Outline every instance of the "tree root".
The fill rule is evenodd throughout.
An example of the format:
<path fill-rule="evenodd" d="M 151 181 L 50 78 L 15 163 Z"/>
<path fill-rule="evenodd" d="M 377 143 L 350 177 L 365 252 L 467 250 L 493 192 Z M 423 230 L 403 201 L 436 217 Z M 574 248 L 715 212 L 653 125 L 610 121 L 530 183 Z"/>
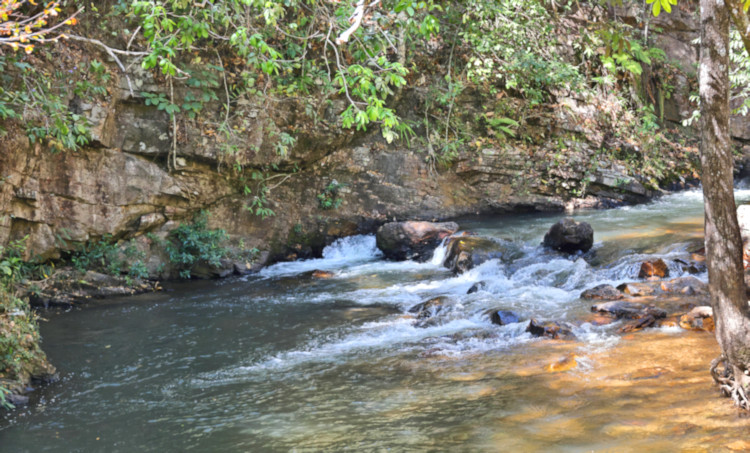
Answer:
<path fill-rule="evenodd" d="M 714 380 L 719 386 L 720 391 L 723 395 L 732 399 L 735 405 L 747 411 L 750 411 L 750 402 L 748 399 L 747 390 L 742 384 L 742 379 L 737 379 L 735 375 L 735 369 L 723 354 L 712 361 L 710 371 Z"/>

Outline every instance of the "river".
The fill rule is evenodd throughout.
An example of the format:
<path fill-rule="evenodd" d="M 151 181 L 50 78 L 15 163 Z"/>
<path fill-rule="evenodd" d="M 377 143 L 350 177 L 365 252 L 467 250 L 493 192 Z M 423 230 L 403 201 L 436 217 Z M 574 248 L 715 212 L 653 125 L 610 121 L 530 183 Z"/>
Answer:
<path fill-rule="evenodd" d="M 620 322 L 600 327 L 586 322 L 591 304 L 578 298 L 583 290 L 601 283 L 617 284 L 635 279 L 641 261 L 658 257 L 668 260 L 688 257 L 702 243 L 702 199 L 699 191 L 671 194 L 645 205 L 575 213 L 576 220 L 589 222 L 595 230 L 595 247 L 585 256 L 566 257 L 539 247 L 544 233 L 561 215 L 539 214 L 457 219 L 462 230 L 513 241 L 513 259 L 488 262 L 458 277 L 439 265 L 446 250 L 439 248 L 430 263 L 383 261 L 372 236 L 347 237 L 327 247 L 321 259 L 276 264 L 251 277 L 167 285 L 166 292 L 95 302 L 80 308 L 42 312 L 44 347 L 62 379 L 33 393 L 30 405 L 0 418 L 0 450 L 4 452 L 79 451 L 85 452 L 384 451 L 703 451 L 750 448 L 742 443 L 750 423 L 717 394 L 706 368 L 719 351 L 711 334 L 671 328 L 652 329 L 624 336 L 615 333 Z M 529 318 L 574 322 L 577 341 L 540 340 L 524 332 Z M 443 295 L 457 301 L 424 327 L 416 327 L 408 309 L 429 298 Z M 504 326 L 493 325 L 484 312 L 499 307 L 519 314 L 524 321 Z M 576 365 L 568 371 L 553 373 L 546 366 L 572 356 Z M 334 278 L 317 280 L 308 274 L 313 270 L 332 270 Z M 738 199 L 750 200 L 750 190 L 737 190 Z M 482 290 L 467 295 L 469 287 L 483 281 Z M 678 266 L 671 264 L 672 277 L 682 275 Z"/>

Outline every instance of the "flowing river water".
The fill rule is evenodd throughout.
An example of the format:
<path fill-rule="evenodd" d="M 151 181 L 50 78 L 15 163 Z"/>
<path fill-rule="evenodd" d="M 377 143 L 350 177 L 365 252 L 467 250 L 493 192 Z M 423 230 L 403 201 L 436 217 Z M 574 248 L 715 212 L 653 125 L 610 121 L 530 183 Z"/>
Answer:
<path fill-rule="evenodd" d="M 706 368 L 719 351 L 712 334 L 671 328 L 652 329 L 624 336 L 616 333 L 619 323 L 599 327 L 586 322 L 591 303 L 578 298 L 583 290 L 602 283 L 617 284 L 635 279 L 641 261 L 652 258 L 685 258 L 702 243 L 702 198 L 698 191 L 669 195 L 645 205 L 576 213 L 576 219 L 589 222 L 595 230 L 595 248 L 584 256 L 568 257 L 542 249 L 539 244 L 545 232 L 561 215 L 536 214 L 458 220 L 462 230 L 513 241 L 512 259 L 490 261 L 458 277 L 439 265 L 446 250 L 439 248 L 430 263 L 383 261 L 372 236 L 347 237 L 327 247 L 321 259 L 277 264 L 246 278 L 172 285 L 166 292 L 93 303 L 83 308 L 43 312 L 42 332 L 45 348 L 62 379 L 33 393 L 31 404 L 0 419 L 0 452 L 76 451 L 137 452 L 332 451 L 712 451 L 750 448 L 745 440 L 750 424 L 717 394 Z M 573 322 L 578 341 L 533 339 L 525 330 L 529 317 Z M 416 327 L 408 308 L 441 294 L 457 301 L 423 327 Z M 484 313 L 491 308 L 513 310 L 524 321 L 504 326 L 493 325 Z M 571 370 L 550 373 L 547 366 L 567 357 L 576 360 Z M 332 270 L 333 279 L 312 279 L 310 270 Z M 467 295 L 467 290 L 476 282 L 484 282 L 483 290 Z M 738 189 L 738 199 L 750 200 L 750 191 Z M 682 272 L 672 265 L 672 277 Z"/>

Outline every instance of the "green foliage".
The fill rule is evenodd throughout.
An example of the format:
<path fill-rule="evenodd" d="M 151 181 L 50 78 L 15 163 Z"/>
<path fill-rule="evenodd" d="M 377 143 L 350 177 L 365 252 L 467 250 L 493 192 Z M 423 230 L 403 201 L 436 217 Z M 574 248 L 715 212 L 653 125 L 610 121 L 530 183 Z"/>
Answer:
<path fill-rule="evenodd" d="M 10 241 L 5 247 L 0 246 L 0 286 L 10 286 L 13 282 L 31 278 L 42 278 L 44 274 L 49 272 L 46 265 L 29 262 L 25 259 L 26 249 L 26 242 L 29 236 L 26 236 L 19 240 Z"/>
<path fill-rule="evenodd" d="M 12 241 L 7 248 L 0 247 L 0 407 L 7 408 L 13 407 L 7 402 L 7 396 L 10 392 L 5 383 L 17 384 L 23 384 L 30 374 L 46 361 L 45 356 L 39 346 L 40 338 L 35 314 L 31 310 L 27 301 L 20 299 L 13 294 L 12 289 L 16 281 L 28 275 L 29 267 L 21 258 L 25 252 L 25 238 L 19 241 Z"/>
<path fill-rule="evenodd" d="M 84 99 L 92 99 L 98 97 L 102 97 L 108 94 L 106 87 L 111 77 L 107 71 L 106 66 L 101 62 L 97 60 L 93 60 L 89 65 L 88 74 L 81 74 L 81 80 L 77 80 L 75 85 L 74 92 L 76 95 Z"/>
<path fill-rule="evenodd" d="M 8 410 L 14 408 L 13 404 L 8 401 L 8 395 L 10 395 L 10 390 L 7 389 L 1 385 L 0 386 L 0 408 L 3 408 Z"/>
<path fill-rule="evenodd" d="M 740 34 L 737 30 L 732 29 L 730 33 L 730 58 L 731 64 L 729 77 L 732 88 L 732 101 L 742 100 L 741 105 L 734 112 L 746 116 L 750 109 L 750 59 L 742 41 Z"/>
<path fill-rule="evenodd" d="M 268 201 L 267 197 L 270 192 L 270 189 L 267 184 L 268 176 L 263 172 L 254 169 L 250 173 L 250 181 L 246 181 L 244 175 L 241 177 L 243 181 L 243 194 L 250 197 L 250 203 L 245 206 L 248 211 L 260 217 L 264 220 L 266 217 L 275 216 L 274 211 L 268 207 Z M 253 182 L 256 188 L 254 193 L 250 186 Z"/>
<path fill-rule="evenodd" d="M 219 229 L 207 229 L 208 215 L 207 211 L 202 211 L 194 217 L 192 224 L 182 224 L 170 233 L 168 242 L 166 244 L 166 252 L 171 263 L 176 266 L 182 278 L 190 278 L 192 269 L 199 263 L 205 263 L 216 267 L 220 266 L 220 260 L 229 254 L 223 244 L 227 239 L 226 231 Z"/>
<path fill-rule="evenodd" d="M 750 59 L 742 41 L 740 33 L 733 28 L 730 32 L 730 58 L 731 64 L 729 72 L 729 78 L 731 86 L 731 101 L 740 105 L 734 109 L 733 113 L 745 116 L 750 112 Z M 697 93 L 693 93 L 688 100 L 697 107 L 691 114 L 691 116 L 683 121 L 683 126 L 692 126 L 700 117 L 700 97 Z"/>
<path fill-rule="evenodd" d="M 249 94 L 282 94 L 288 96 L 310 95 L 315 92 L 323 98 L 338 94 L 344 97 L 350 106 L 340 115 L 342 127 L 363 130 L 374 124 L 379 126 L 387 141 L 409 133 L 409 129 L 386 103 L 386 99 L 406 83 L 407 70 L 402 61 L 404 55 L 394 55 L 398 39 L 410 42 L 431 37 L 440 30 L 440 25 L 433 13 L 442 9 L 434 0 L 424 1 L 394 0 L 382 2 L 382 7 L 371 10 L 369 20 L 356 28 L 346 44 L 333 42 L 351 26 L 350 18 L 355 12 L 351 2 L 328 2 L 300 0 L 233 0 L 212 3 L 211 7 L 183 0 L 151 0 L 120 4 L 120 11 L 136 18 L 146 40 L 148 54 L 141 63 L 145 69 L 155 69 L 172 80 L 187 80 L 187 85 L 195 85 L 196 74 L 185 64 L 189 59 L 199 60 L 192 53 L 210 41 L 223 41 L 228 48 L 223 49 L 234 66 L 229 88 L 233 97 Z M 189 99 L 187 95 L 180 103 L 183 111 L 197 113 L 196 97 Z M 224 71 L 222 65 L 213 68 L 214 72 Z M 209 81 L 209 86 L 216 86 L 219 80 Z"/>
<path fill-rule="evenodd" d="M 39 346 L 41 339 L 39 334 L 36 315 L 31 311 L 28 302 L 14 296 L 9 289 L 3 286 L 0 290 L 0 393 L 2 397 L 0 401 L 0 406 L 9 407 L 4 397 L 9 393 L 9 389 L 3 387 L 3 383 L 8 382 L 23 383 L 46 359 Z"/>
<path fill-rule="evenodd" d="M 15 120 L 22 125 L 30 142 L 46 144 L 52 151 L 75 150 L 90 142 L 90 125 L 85 117 L 72 111 L 69 107 L 66 97 L 69 90 L 86 97 L 96 96 L 102 93 L 101 87 L 84 81 L 90 71 L 94 79 L 101 80 L 106 77 L 97 65 L 84 71 L 75 66 L 67 71 L 58 70 L 51 73 L 26 61 L 30 57 L 11 54 L 0 56 L 0 120 Z M 51 55 L 41 54 L 37 56 L 51 61 Z M 0 125 L 0 135 L 5 130 Z"/>
<path fill-rule="evenodd" d="M 337 209 L 343 201 L 338 195 L 341 188 L 346 187 L 346 184 L 342 184 L 335 180 L 332 180 L 317 196 L 320 208 L 326 210 Z"/>
<path fill-rule="evenodd" d="M 605 52 L 601 57 L 602 66 L 612 73 L 619 73 L 626 72 L 639 77 L 643 72 L 642 64 L 651 65 L 653 61 L 659 62 L 664 61 L 666 57 L 664 52 L 658 48 L 645 48 L 637 41 L 629 38 L 617 28 L 599 30 L 599 33 L 606 45 Z"/>
<path fill-rule="evenodd" d="M 296 139 L 291 135 L 285 132 L 279 133 L 279 139 L 276 143 L 275 147 L 277 155 L 282 156 L 286 156 L 290 149 L 294 147 L 296 143 Z"/>
<path fill-rule="evenodd" d="M 496 1 L 471 0 L 464 2 L 452 2 L 450 7 L 446 7 L 448 21 L 453 24 L 469 55 L 466 69 L 468 78 L 474 82 L 517 92 L 533 104 L 539 104 L 548 98 L 549 90 L 564 87 L 579 89 L 582 78 L 574 65 L 564 60 L 555 49 L 559 43 L 555 34 L 553 17 L 543 3 L 532 0 L 502 0 Z"/>
<path fill-rule="evenodd" d="M 170 101 L 164 93 L 153 93 L 143 92 L 140 94 L 144 97 L 146 106 L 156 106 L 158 110 L 164 111 L 171 116 L 181 111 L 180 107 Z"/>
<path fill-rule="evenodd" d="M 488 114 L 484 114 L 483 117 L 492 130 L 496 132 L 499 135 L 506 135 L 511 137 L 515 137 L 515 131 L 510 128 L 515 128 L 519 127 L 519 123 L 516 121 L 506 117 L 499 117 L 489 116 Z"/>
<path fill-rule="evenodd" d="M 77 250 L 71 254 L 70 261 L 74 268 L 80 272 L 92 270 L 115 276 L 125 274 L 129 284 L 134 279 L 148 278 L 148 271 L 145 264 L 145 253 L 138 250 L 133 240 L 125 243 L 115 241 L 111 235 L 105 235 L 102 239 L 95 241 L 90 241 L 79 246 Z"/>
<path fill-rule="evenodd" d="M 23 272 L 24 266 L 24 262 L 22 255 L 25 250 L 25 242 L 26 238 L 19 241 L 11 241 L 7 247 L 0 246 L 0 284 L 7 285 L 12 281 L 19 277 Z"/>
<path fill-rule="evenodd" d="M 646 3 L 652 5 L 652 12 L 653 16 L 657 17 L 661 13 L 662 9 L 668 13 L 671 13 L 672 6 L 677 5 L 678 1 L 676 0 L 646 0 Z"/>

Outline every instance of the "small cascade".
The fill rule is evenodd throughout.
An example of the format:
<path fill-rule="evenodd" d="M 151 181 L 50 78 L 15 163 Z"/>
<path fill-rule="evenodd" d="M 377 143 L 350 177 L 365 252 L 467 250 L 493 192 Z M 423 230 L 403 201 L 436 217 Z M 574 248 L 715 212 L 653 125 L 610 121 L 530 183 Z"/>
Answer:
<path fill-rule="evenodd" d="M 322 258 L 279 263 L 267 267 L 261 270 L 260 275 L 268 278 L 286 276 L 292 276 L 315 270 L 332 270 L 344 268 L 354 265 L 373 261 L 379 259 L 382 255 L 376 244 L 374 235 L 356 235 L 339 239 L 323 249 Z"/>
<path fill-rule="evenodd" d="M 435 266 L 442 266 L 445 260 L 448 251 L 447 248 L 447 243 L 451 237 L 447 237 L 443 239 L 440 245 L 436 248 L 430 261 L 431 264 Z"/>

